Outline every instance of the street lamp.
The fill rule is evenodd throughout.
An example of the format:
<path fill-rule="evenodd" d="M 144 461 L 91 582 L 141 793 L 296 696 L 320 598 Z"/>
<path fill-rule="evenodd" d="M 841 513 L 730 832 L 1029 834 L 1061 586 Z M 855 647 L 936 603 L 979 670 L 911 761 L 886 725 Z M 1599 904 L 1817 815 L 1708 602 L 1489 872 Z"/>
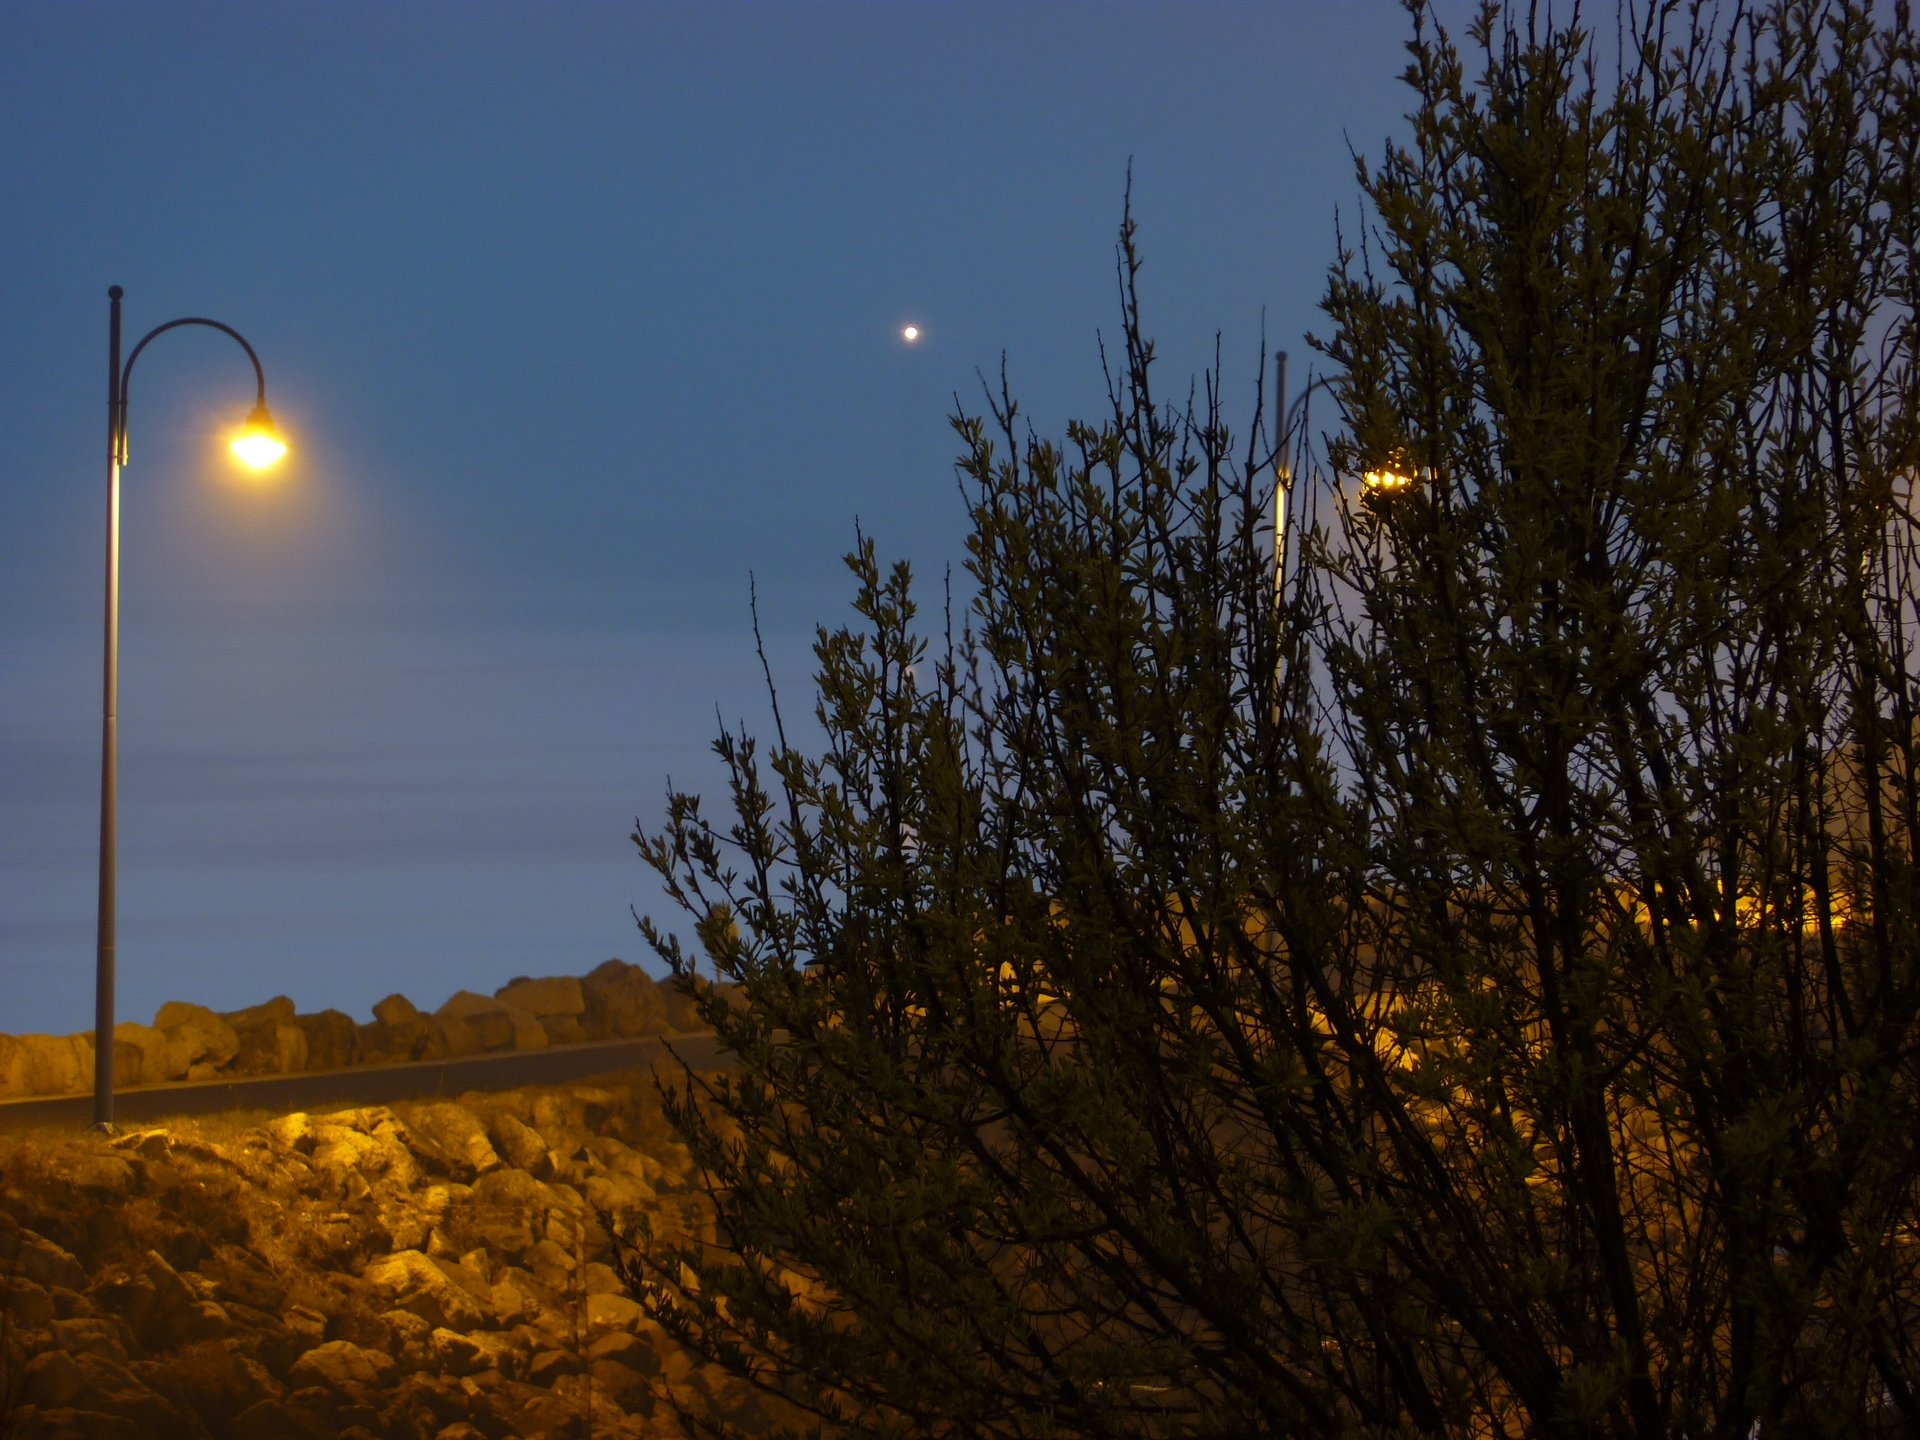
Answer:
<path fill-rule="evenodd" d="M 1389 495 L 1405 491 L 1413 485 L 1413 478 L 1401 471 L 1389 467 L 1364 472 L 1362 480 L 1364 492 L 1373 495 Z"/>
<path fill-rule="evenodd" d="M 265 470 L 287 453 L 266 407 L 264 373 L 253 348 L 238 331 L 218 321 L 189 316 L 162 324 L 147 333 L 121 363 L 121 286 L 110 286 L 110 342 L 108 416 L 108 500 L 106 564 L 101 803 L 96 984 L 94 1129 L 112 1129 L 113 1102 L 116 864 L 117 693 L 119 602 L 120 472 L 127 460 L 128 388 L 133 365 L 147 345 L 166 331 L 188 326 L 207 327 L 227 334 L 241 346 L 252 364 L 256 382 L 255 406 L 229 445 L 236 457 L 252 468 Z"/>

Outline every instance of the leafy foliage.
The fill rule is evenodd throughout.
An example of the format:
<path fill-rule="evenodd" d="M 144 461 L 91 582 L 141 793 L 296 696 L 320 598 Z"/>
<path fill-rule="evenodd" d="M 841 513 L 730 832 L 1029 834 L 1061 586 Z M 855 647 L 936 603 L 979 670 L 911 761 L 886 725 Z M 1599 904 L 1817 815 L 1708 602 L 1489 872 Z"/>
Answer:
<path fill-rule="evenodd" d="M 1920 888 L 1916 881 L 1916 285 L 1917 46 L 1905 8 L 1778 0 L 1723 15 L 1676 0 L 1625 13 L 1613 56 L 1582 29 L 1487 5 L 1462 49 L 1412 5 L 1413 141 L 1360 171 L 1371 220 L 1331 273 L 1326 304 L 1341 421 L 1300 560 L 1275 606 L 1258 443 L 1237 459 L 1212 376 L 1197 407 L 1167 408 L 1153 392 L 1130 219 L 1120 241 L 1124 350 L 1109 375 L 1111 412 L 1056 445 L 1024 433 L 1006 388 L 958 426 L 969 493 L 971 594 L 936 643 L 919 631 L 908 575 L 862 538 L 852 558 L 859 623 L 818 638 L 821 753 L 723 736 L 732 817 L 718 830 L 689 795 L 640 846 L 692 915 L 717 988 L 673 938 L 646 927 L 740 1061 L 676 1118 L 710 1175 L 724 1244 L 637 1249 L 634 1271 L 654 1315 L 824 1428 L 875 1434 L 1720 1436 L 1909 1433 L 1920 1424 Z M 1363 497 L 1348 476 L 1391 463 L 1418 483 Z"/>

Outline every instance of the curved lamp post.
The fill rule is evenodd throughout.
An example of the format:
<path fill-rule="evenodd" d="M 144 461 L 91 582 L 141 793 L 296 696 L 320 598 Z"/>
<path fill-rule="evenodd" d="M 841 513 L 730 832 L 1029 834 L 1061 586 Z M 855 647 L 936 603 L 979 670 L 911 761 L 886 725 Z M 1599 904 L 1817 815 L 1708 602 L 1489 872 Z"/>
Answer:
<path fill-rule="evenodd" d="M 110 341 L 108 415 L 108 510 L 107 521 L 101 801 L 95 1031 L 95 1129 L 111 1129 L 113 1118 L 114 1027 L 115 1023 L 117 693 L 119 606 L 120 471 L 127 459 L 128 386 L 134 364 L 147 345 L 164 332 L 194 325 L 220 331 L 239 343 L 252 364 L 256 383 L 255 405 L 229 446 L 237 458 L 253 469 L 270 468 L 288 449 L 276 432 L 265 402 L 264 372 L 255 351 L 238 331 L 218 321 L 189 316 L 162 324 L 147 333 L 121 362 L 121 286 L 110 286 Z"/>

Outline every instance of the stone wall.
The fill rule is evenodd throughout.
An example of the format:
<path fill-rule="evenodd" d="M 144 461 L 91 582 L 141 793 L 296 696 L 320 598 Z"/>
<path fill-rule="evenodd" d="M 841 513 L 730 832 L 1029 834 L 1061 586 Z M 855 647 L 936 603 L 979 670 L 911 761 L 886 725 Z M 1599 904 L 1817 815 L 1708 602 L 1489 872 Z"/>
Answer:
<path fill-rule="evenodd" d="M 677 1412 L 722 1416 L 756 1427 L 767 1418 L 750 1391 L 672 1342 L 628 1295 L 602 1214 L 618 1229 L 643 1214 L 658 1235 L 713 1243 L 712 1221 L 688 1155 L 663 1120 L 651 1075 L 628 1080 L 283 1116 L 251 1129 L 239 1121 L 182 1121 L 105 1140 L 87 1135 L 0 1136 L 0 1284 L 0 1403 L 15 1380 L 16 1412 L 0 1415 L 0 1433 L 172 1440 L 406 1437 L 410 1440 L 502 1440 L 509 1436 L 677 1436 Z M 376 1023 L 399 1031 L 423 1018 L 391 1007 Z"/>
<path fill-rule="evenodd" d="M 696 1024 L 686 996 L 656 982 L 642 968 L 611 959 L 584 977 L 517 978 L 488 997 L 462 989 L 429 1014 L 397 993 L 374 1005 L 372 1021 L 360 1024 L 338 1009 L 302 1014 L 285 995 L 245 1009 L 223 1012 L 176 1000 L 160 1007 L 151 1025 L 125 1022 L 115 1025 L 115 1087 L 382 1064 L 620 1038 L 636 1038 L 691 1028 Z M 89 1092 L 93 1087 L 94 1034 L 90 1031 L 66 1036 L 0 1034 L 0 1098 Z"/>

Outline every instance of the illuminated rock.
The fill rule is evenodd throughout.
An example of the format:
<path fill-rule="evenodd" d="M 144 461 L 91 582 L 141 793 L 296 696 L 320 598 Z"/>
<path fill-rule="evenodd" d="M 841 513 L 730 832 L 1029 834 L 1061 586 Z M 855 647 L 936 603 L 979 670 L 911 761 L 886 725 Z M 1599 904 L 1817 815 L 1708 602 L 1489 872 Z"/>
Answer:
<path fill-rule="evenodd" d="M 496 998 L 505 1004 L 519 1008 L 542 1020 L 551 1016 L 578 1016 L 584 1013 L 586 1006 L 581 980 L 570 975 L 534 979 L 522 979 L 511 982 L 496 992 Z"/>

